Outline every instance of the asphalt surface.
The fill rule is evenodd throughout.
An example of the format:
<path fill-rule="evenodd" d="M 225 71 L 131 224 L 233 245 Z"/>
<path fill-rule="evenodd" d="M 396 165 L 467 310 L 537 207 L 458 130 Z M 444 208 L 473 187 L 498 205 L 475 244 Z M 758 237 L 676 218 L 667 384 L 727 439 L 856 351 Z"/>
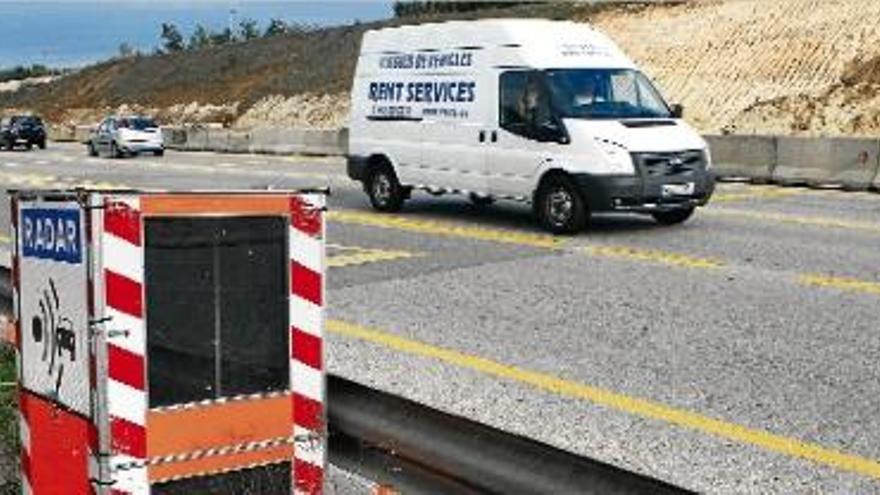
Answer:
<path fill-rule="evenodd" d="M 460 198 L 417 195 L 398 216 L 372 213 L 360 187 L 346 178 L 341 159 L 169 152 L 165 157 L 117 160 L 87 157 L 81 145 L 56 144 L 44 151 L 0 153 L 0 184 L 6 188 L 66 187 L 75 185 L 171 189 L 332 187 L 328 236 L 329 369 L 340 376 L 703 493 L 880 493 L 880 194 L 721 184 L 715 201 L 682 227 L 659 227 L 648 218 L 633 216 L 598 217 L 589 233 L 556 239 L 538 231 L 525 206 L 505 203 L 478 209 Z M 0 231 L 8 231 L 8 208 L 0 209 Z"/>

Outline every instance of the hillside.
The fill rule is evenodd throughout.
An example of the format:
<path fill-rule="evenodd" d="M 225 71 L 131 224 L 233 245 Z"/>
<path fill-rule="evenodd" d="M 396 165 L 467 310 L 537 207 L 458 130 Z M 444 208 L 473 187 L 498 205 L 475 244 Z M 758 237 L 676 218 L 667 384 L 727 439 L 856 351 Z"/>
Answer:
<path fill-rule="evenodd" d="M 880 80 L 877 76 L 880 53 L 880 2 L 856 0 L 731 0 L 696 2 L 678 6 L 658 7 L 630 13 L 606 13 L 587 19 L 610 35 L 658 81 L 669 98 L 685 105 L 687 118 L 703 130 L 745 133 L 880 134 Z"/>
<path fill-rule="evenodd" d="M 880 2 L 855 0 L 697 0 L 675 4 L 651 5 L 619 5 L 549 4 L 525 6 L 454 17 L 526 16 L 568 18 L 591 23 L 611 36 L 656 79 L 670 100 L 685 104 L 686 118 L 704 132 L 880 135 L 880 22 Z M 117 107 L 152 112 L 165 122 L 219 121 L 242 127 L 261 125 L 336 127 L 344 123 L 347 112 L 347 96 L 360 39 L 364 30 L 398 22 L 390 21 L 291 34 L 191 52 L 118 60 L 99 64 L 49 83 L 0 94 L 0 107 L 33 108 L 57 122 L 89 122 Z M 431 21 L 454 16 L 419 18 L 408 22 Z"/>
<path fill-rule="evenodd" d="M 96 120 L 110 109 L 140 109 L 157 115 L 165 122 L 192 121 L 221 121 L 230 123 L 252 109 L 246 121 L 265 117 L 265 109 L 281 103 L 279 117 L 273 114 L 273 122 L 280 118 L 290 125 L 337 126 L 344 120 L 345 111 L 340 112 L 335 104 L 346 101 L 363 32 L 370 29 L 405 23 L 428 22 L 454 18 L 474 18 L 484 16 L 553 17 L 566 18 L 591 12 L 599 12 L 608 7 L 560 3 L 511 7 L 474 13 L 434 15 L 297 32 L 203 49 L 155 56 L 144 56 L 113 60 L 97 64 L 44 85 L 30 87 L 14 93 L 0 93 L 0 108 L 32 109 L 54 122 L 87 122 Z"/>

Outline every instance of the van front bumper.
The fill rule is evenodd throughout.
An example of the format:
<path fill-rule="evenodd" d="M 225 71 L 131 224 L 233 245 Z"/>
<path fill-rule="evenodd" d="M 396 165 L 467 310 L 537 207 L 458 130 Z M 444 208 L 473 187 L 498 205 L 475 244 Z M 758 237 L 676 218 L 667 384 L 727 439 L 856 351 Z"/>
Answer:
<path fill-rule="evenodd" d="M 645 177 L 641 175 L 617 176 L 610 176 L 586 174 L 575 174 L 573 177 L 591 211 L 596 212 L 642 212 L 646 213 L 696 207 L 705 205 L 713 194 L 715 186 L 715 180 L 712 172 L 702 171 L 681 175 L 658 177 Z M 670 194 L 668 185 L 675 187 L 692 187 L 693 191 L 688 194 Z"/>

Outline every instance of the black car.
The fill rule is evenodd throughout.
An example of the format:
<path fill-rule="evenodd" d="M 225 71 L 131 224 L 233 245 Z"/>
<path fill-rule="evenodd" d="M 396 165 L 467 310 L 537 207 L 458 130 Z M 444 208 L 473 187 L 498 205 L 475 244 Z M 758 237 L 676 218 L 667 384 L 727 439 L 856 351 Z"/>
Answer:
<path fill-rule="evenodd" d="M 0 146 L 8 150 L 10 150 L 17 146 L 25 146 L 28 150 L 35 145 L 42 149 L 46 149 L 46 133 L 42 120 L 34 116 L 19 115 L 6 118 L 0 120 Z"/>

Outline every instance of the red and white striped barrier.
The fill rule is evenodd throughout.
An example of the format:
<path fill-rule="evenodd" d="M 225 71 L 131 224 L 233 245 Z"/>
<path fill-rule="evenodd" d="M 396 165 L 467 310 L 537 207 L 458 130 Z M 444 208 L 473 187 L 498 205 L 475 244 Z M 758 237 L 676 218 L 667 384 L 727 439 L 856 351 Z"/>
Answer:
<path fill-rule="evenodd" d="M 269 192 L 239 193 L 52 192 L 13 193 L 13 279 L 22 371 L 20 400 L 21 462 L 24 494 L 83 493 L 118 495 L 149 494 L 155 484 L 196 481 L 234 471 L 253 472 L 271 466 L 290 464 L 290 493 L 317 495 L 323 492 L 326 440 L 325 376 L 323 351 L 324 303 L 324 195 L 317 193 Z M 267 267 L 287 265 L 283 286 L 289 315 L 285 339 L 288 343 L 289 384 L 223 395 L 220 387 L 209 389 L 195 401 L 167 404 L 168 399 L 153 408 L 150 384 L 151 333 L 147 309 L 161 315 L 162 308 L 148 305 L 148 295 L 165 293 L 147 278 L 151 240 L 147 222 L 192 219 L 187 228 L 208 228 L 224 216 L 246 224 L 252 218 L 282 217 L 288 227 L 270 241 L 258 236 L 224 242 L 278 242 L 257 261 Z M 222 355 L 217 319 L 213 330 L 216 380 L 221 380 Z M 235 289 L 262 286 L 263 280 L 237 278 Z M 210 307 L 216 316 L 226 311 L 216 291 Z M 277 326 L 265 325 L 241 330 L 276 332 Z M 198 285 L 202 279 L 183 274 L 181 283 Z M 267 369 L 282 369 L 268 353 Z M 196 330 L 163 328 L 164 334 Z M 269 260 L 275 253 L 286 253 L 288 259 Z"/>

